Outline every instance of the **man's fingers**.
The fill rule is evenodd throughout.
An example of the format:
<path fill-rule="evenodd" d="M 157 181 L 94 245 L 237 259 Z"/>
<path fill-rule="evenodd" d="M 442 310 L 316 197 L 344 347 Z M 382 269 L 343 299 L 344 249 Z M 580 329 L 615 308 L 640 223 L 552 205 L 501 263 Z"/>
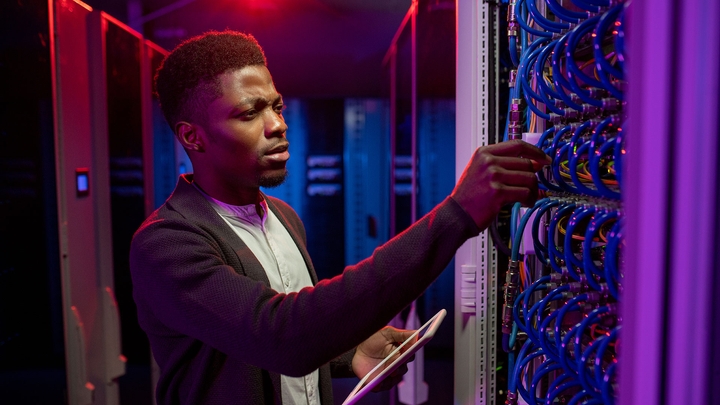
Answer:
<path fill-rule="evenodd" d="M 525 171 L 516 171 L 499 169 L 495 176 L 494 180 L 498 183 L 508 186 L 513 186 L 531 188 L 537 188 L 537 178 L 533 172 Z"/>
<path fill-rule="evenodd" d="M 513 140 L 511 141 L 498 143 L 486 147 L 486 150 L 496 156 L 524 157 L 534 160 L 544 165 L 551 164 L 551 159 L 542 150 L 535 146 L 519 140 Z"/>
<path fill-rule="evenodd" d="M 399 329 L 388 327 L 386 327 L 384 331 L 385 332 L 385 336 L 388 342 L 392 342 L 397 344 L 401 344 L 412 336 L 415 332 L 415 330 L 407 330 Z"/>
<path fill-rule="evenodd" d="M 492 159 L 498 165 L 505 169 L 509 170 L 520 171 L 525 171 L 534 173 L 539 171 L 545 166 L 544 162 L 539 161 L 525 157 L 496 156 Z"/>
<path fill-rule="evenodd" d="M 538 190 L 537 186 L 530 188 L 526 187 L 504 186 L 502 191 L 505 203 L 509 203 L 520 202 L 524 206 L 532 206 L 536 201 L 538 197 Z"/>

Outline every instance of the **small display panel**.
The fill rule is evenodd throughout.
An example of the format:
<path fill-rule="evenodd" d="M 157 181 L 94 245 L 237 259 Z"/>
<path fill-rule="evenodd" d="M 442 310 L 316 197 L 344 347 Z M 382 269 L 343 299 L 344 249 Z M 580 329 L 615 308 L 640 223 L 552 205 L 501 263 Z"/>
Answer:
<path fill-rule="evenodd" d="M 89 195 L 89 168 L 77 168 L 76 171 L 76 192 L 78 197 L 83 197 Z"/>

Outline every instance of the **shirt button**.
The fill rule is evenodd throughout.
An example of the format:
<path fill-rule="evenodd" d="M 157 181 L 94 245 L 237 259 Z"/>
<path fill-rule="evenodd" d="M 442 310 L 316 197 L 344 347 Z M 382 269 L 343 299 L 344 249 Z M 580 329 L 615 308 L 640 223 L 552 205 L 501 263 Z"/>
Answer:
<path fill-rule="evenodd" d="M 285 286 L 288 287 L 289 287 L 290 283 L 289 280 L 286 279 L 284 282 Z"/>

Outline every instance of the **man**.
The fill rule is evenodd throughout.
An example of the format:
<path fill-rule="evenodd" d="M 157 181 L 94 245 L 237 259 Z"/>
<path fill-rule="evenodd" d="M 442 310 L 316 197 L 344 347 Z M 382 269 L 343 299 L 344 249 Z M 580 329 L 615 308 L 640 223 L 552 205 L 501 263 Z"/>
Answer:
<path fill-rule="evenodd" d="M 172 196 L 142 224 L 131 245 L 131 269 L 140 324 L 146 332 L 161 372 L 156 395 L 159 404 L 332 404 L 330 376 L 363 376 L 411 332 L 382 328 L 408 304 L 420 295 L 448 264 L 459 245 L 486 227 L 504 204 L 517 201 L 533 204 L 538 192 L 534 172 L 550 161 L 542 151 L 525 143 L 514 142 L 477 149 L 451 196 L 397 237 L 377 249 L 370 258 L 346 268 L 342 275 L 319 283 L 306 249 L 304 226 L 289 205 L 261 193 L 259 187 L 276 186 L 284 181 L 289 153 L 282 98 L 274 86 L 261 49 L 253 37 L 229 31 L 208 33 L 182 43 L 166 58 L 156 76 L 157 90 L 165 117 L 192 160 L 194 174 L 182 176 Z"/>

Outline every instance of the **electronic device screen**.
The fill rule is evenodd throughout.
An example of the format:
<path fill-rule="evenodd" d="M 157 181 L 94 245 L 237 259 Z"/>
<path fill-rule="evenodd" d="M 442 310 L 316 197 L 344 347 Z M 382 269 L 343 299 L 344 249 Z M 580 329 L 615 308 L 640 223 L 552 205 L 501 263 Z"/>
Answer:
<path fill-rule="evenodd" d="M 386 377 L 407 361 L 421 348 L 431 340 L 445 316 L 447 311 L 442 309 L 431 318 L 406 340 L 396 348 L 365 376 L 359 382 L 344 401 L 342 405 L 351 405 L 356 403 L 359 399 L 376 386 Z M 406 350 L 398 356 L 397 356 L 402 350 Z M 396 356 L 395 360 L 391 360 Z"/>

